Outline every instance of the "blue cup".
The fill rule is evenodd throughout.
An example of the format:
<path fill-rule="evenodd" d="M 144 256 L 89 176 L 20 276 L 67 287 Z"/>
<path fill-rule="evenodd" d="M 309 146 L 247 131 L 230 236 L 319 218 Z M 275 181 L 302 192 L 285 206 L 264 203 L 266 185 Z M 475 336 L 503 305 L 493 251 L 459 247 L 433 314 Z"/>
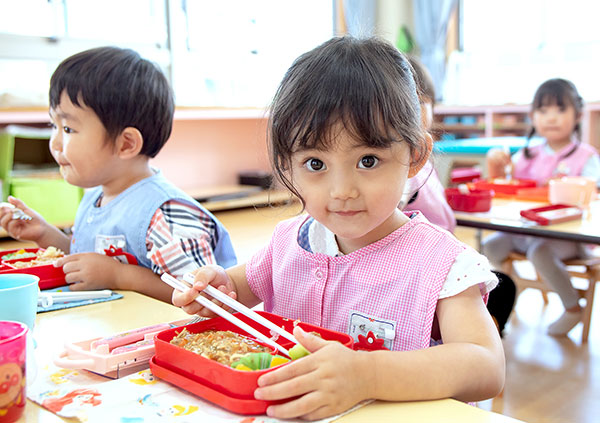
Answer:
<path fill-rule="evenodd" d="M 0 320 L 16 321 L 26 324 L 30 330 L 33 330 L 37 311 L 37 303 L 39 291 L 39 277 L 34 275 L 26 274 L 0 274 Z"/>

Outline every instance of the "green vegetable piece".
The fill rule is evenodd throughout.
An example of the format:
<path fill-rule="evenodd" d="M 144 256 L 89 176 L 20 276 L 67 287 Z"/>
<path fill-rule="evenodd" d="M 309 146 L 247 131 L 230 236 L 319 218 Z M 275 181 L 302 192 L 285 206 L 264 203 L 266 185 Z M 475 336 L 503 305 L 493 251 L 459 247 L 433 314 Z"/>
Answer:
<path fill-rule="evenodd" d="M 271 354 L 262 352 L 264 353 L 249 353 L 245 355 L 238 360 L 232 363 L 231 366 L 235 368 L 240 364 L 249 368 L 253 370 L 260 370 L 269 368 L 271 361 L 273 357 Z"/>
<path fill-rule="evenodd" d="M 300 344 L 296 344 L 295 346 L 290 349 L 289 350 L 289 354 L 291 359 L 294 360 L 298 359 L 310 354 L 310 352 L 304 347 Z"/>

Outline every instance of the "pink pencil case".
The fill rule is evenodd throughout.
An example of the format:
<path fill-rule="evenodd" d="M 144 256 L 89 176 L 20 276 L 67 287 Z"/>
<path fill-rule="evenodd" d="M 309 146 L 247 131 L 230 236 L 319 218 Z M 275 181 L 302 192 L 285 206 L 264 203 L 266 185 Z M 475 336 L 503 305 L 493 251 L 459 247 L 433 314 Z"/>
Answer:
<path fill-rule="evenodd" d="M 154 336 L 161 331 L 187 324 L 190 319 L 168 323 L 163 323 L 130 330 L 105 337 L 100 337 L 82 341 L 65 343 L 64 350 L 54 358 L 54 364 L 62 368 L 87 370 L 113 378 L 118 378 L 130 373 L 133 369 L 137 369 L 143 365 L 147 366 L 150 359 L 154 354 L 155 350 L 154 341 Z"/>

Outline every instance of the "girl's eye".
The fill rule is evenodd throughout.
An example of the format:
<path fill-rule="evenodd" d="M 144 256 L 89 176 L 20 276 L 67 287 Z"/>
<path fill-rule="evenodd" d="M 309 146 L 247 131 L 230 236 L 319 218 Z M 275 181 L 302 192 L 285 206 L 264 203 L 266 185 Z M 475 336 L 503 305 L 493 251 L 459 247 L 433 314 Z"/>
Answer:
<path fill-rule="evenodd" d="M 325 164 L 320 160 L 315 158 L 311 158 L 306 161 L 304 165 L 309 171 L 314 171 L 314 172 L 323 170 L 325 168 Z"/>
<path fill-rule="evenodd" d="M 69 127 L 66 126 L 63 128 L 64 132 L 68 134 L 73 133 L 73 130 Z"/>
<path fill-rule="evenodd" d="M 378 164 L 379 160 L 377 157 L 370 155 L 369 156 L 365 156 L 360 159 L 358 166 L 359 168 L 368 169 L 375 167 Z"/>
<path fill-rule="evenodd" d="M 47 125 L 52 129 L 55 130 L 57 129 L 57 125 L 55 123 L 51 122 Z"/>

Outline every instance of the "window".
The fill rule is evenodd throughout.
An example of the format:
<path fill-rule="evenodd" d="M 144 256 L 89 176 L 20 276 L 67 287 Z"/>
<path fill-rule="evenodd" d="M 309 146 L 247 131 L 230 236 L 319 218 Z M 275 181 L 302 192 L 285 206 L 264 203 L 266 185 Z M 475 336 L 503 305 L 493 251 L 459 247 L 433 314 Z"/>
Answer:
<path fill-rule="evenodd" d="M 297 56 L 333 36 L 333 0 L 101 0 L 0 0 L 0 15 L 4 18 L 0 28 L 0 107 L 9 103 L 16 105 L 47 104 L 48 79 L 60 61 L 76 52 L 103 45 L 113 45 L 132 48 L 148 59 L 159 64 L 171 80 L 178 105 L 195 106 L 262 107 L 268 104 L 285 71 Z"/>
<path fill-rule="evenodd" d="M 234 107 L 247 106 L 267 106 L 285 72 L 296 57 L 330 38 L 333 34 L 333 2 L 321 0 L 269 0 L 251 1 L 243 0 L 197 1 L 183 1 L 183 7 L 171 7 L 172 28 L 173 79 L 178 105 L 224 106 Z"/>
<path fill-rule="evenodd" d="M 462 51 L 452 53 L 449 59 L 444 87 L 444 102 L 450 104 L 477 104 L 530 103 L 537 88 L 546 79 L 557 77 L 569 79 L 575 84 L 586 101 L 600 100 L 600 86 L 597 82 L 594 70 L 598 69 L 600 58 L 597 53 L 600 47 L 600 34 L 597 30 L 597 17 L 600 12 L 600 3 L 583 0 L 574 0 L 568 3 L 560 0 L 505 0 L 501 2 L 476 0 L 461 0 L 461 25 Z"/>

